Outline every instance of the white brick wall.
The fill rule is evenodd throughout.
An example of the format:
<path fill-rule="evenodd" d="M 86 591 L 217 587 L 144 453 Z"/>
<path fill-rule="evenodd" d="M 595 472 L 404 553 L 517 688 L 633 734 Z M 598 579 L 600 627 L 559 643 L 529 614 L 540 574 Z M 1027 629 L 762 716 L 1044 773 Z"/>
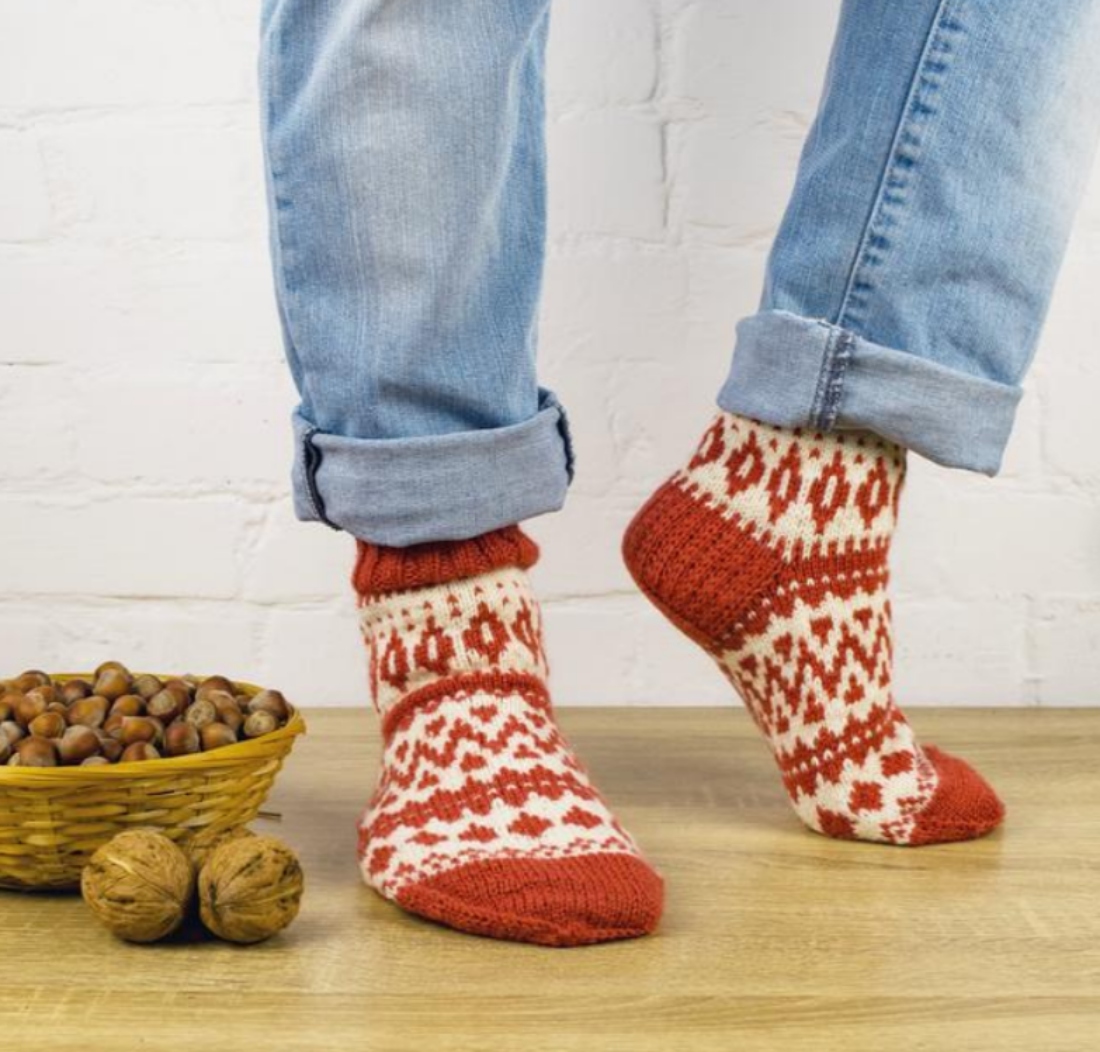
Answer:
<path fill-rule="evenodd" d="M 296 399 L 282 355 L 269 279 L 254 80 L 257 0 L 0 0 L 0 674 L 32 665 L 63 670 L 118 656 L 142 667 L 219 671 L 280 686 L 304 702 L 361 704 L 366 683 L 348 580 L 350 538 L 294 519 L 288 500 L 289 412 Z M 755 308 L 765 253 L 790 187 L 795 159 L 816 100 L 837 4 L 799 0 L 554 0 L 550 79 L 551 242 L 542 319 L 543 378 L 566 400 L 578 444 L 578 476 L 566 511 L 531 524 L 545 551 L 535 575 L 545 597 L 556 692 L 562 703 L 722 704 L 729 694 L 708 660 L 664 624 L 635 593 L 618 559 L 618 535 L 638 501 L 690 450 L 724 374 L 736 319 Z M 896 555 L 901 699 L 909 704 L 1092 704 L 1100 694 L 1100 323 L 1094 284 L 1100 248 L 1100 180 L 1095 181 L 1077 229 L 1003 476 L 995 481 L 914 462 Z"/>

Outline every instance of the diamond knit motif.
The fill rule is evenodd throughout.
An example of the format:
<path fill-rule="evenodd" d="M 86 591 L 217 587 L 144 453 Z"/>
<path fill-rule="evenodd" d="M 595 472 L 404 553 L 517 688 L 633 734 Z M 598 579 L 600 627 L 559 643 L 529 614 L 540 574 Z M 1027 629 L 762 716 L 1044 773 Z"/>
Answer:
<path fill-rule="evenodd" d="M 557 725 L 547 686 L 540 610 L 523 567 L 504 564 L 458 579 L 380 594 L 359 592 L 359 623 L 368 651 L 372 695 L 382 723 L 383 760 L 375 788 L 359 822 L 359 856 L 363 879 L 385 897 L 419 915 L 477 934 L 555 945 L 571 945 L 642 935 L 654 928 L 661 910 L 663 884 L 607 805 Z"/>
<path fill-rule="evenodd" d="M 906 467 L 904 449 L 868 433 L 808 433 L 776 427 L 723 412 L 715 417 L 688 463 L 661 486 L 635 516 L 624 537 L 624 559 L 640 587 L 671 620 L 712 654 L 770 745 L 797 815 L 812 829 L 834 837 L 911 844 L 971 838 L 989 831 L 1003 819 L 1003 807 L 990 787 L 968 765 L 930 746 L 922 748 L 892 697 L 891 609 L 887 596 L 889 551 Z"/>

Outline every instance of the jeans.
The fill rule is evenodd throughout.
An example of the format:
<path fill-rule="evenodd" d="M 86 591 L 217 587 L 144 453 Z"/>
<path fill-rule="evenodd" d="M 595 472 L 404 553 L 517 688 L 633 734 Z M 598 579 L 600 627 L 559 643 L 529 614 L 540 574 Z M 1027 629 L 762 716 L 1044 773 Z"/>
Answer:
<path fill-rule="evenodd" d="M 573 475 L 574 456 L 564 407 L 536 378 L 536 328 L 545 238 L 544 70 L 551 0 L 263 0 L 258 67 L 272 266 L 287 359 L 301 399 L 291 418 L 294 514 L 385 546 L 463 538 L 561 508 Z M 717 394 L 717 406 L 780 426 L 870 429 L 940 464 L 996 475 L 1100 132 L 1100 0 L 847 0 L 842 11 L 818 114 L 805 144 L 792 197 L 770 255 L 760 309 L 739 324 L 728 377 Z"/>

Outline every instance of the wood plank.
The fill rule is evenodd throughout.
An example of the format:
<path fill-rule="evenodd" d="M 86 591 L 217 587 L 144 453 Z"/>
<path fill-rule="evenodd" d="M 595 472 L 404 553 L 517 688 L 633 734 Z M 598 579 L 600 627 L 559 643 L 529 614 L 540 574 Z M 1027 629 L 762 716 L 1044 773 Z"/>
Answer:
<path fill-rule="evenodd" d="M 1080 1050 L 1100 1048 L 1099 774 L 1094 752 L 1100 716 L 1096 710 L 918 710 L 913 720 L 929 740 L 971 758 L 1000 790 L 1009 809 L 1006 828 L 981 842 L 915 849 L 835 842 L 803 830 L 785 801 L 769 754 L 740 709 L 562 709 L 561 723 L 603 790 L 668 882 L 668 907 L 659 933 L 647 939 L 569 950 L 516 945 L 463 935 L 403 914 L 360 883 L 355 864 L 355 820 L 372 786 L 379 747 L 374 717 L 363 709 L 307 712 L 310 727 L 281 776 L 269 805 L 285 818 L 255 825 L 288 840 L 301 853 L 307 876 L 307 896 L 299 920 L 279 938 L 247 949 L 210 941 L 139 947 L 117 942 L 94 923 L 76 896 L 0 893 L 0 932 L 7 982 L 0 992 L 0 1031 L 11 1046 L 26 1049 L 242 1050 L 262 1041 L 268 1050 L 600 1050 L 821 1049 Z"/>

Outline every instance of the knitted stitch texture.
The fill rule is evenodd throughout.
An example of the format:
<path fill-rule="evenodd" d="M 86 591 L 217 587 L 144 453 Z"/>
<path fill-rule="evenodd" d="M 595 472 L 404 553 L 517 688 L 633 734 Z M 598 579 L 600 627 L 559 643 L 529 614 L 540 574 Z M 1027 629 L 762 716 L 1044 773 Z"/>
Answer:
<path fill-rule="evenodd" d="M 656 927 L 663 905 L 663 882 L 607 806 L 556 724 L 548 690 L 540 611 L 524 570 L 537 560 L 538 547 L 516 526 L 467 541 L 384 550 L 359 539 L 353 575 L 362 634 L 368 649 L 372 699 L 382 721 L 383 759 L 376 787 L 358 822 L 360 871 L 368 885 L 409 911 L 469 933 L 554 946 L 570 946 L 645 935 Z"/>
<path fill-rule="evenodd" d="M 913 845 L 975 838 L 1002 822 L 1004 807 L 990 786 L 967 764 L 931 746 L 921 747 L 892 697 L 891 608 L 887 596 L 889 552 L 906 465 L 904 449 L 867 432 L 805 433 L 719 412 L 687 465 L 670 477 L 638 511 L 623 537 L 623 558 L 640 588 L 675 624 L 713 656 L 769 742 L 796 813 L 812 829 L 833 837 Z"/>

